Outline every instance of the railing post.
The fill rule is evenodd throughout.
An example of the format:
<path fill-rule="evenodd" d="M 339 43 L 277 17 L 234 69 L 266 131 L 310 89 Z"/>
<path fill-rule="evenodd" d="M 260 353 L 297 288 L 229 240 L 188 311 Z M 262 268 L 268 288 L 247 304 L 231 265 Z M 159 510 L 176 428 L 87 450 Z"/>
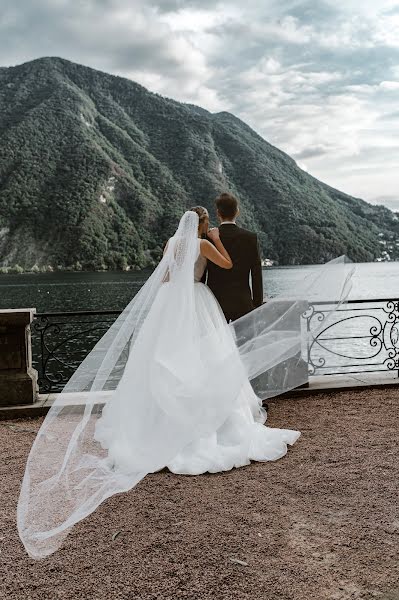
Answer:
<path fill-rule="evenodd" d="M 31 404 L 35 402 L 38 394 L 37 373 L 32 366 L 32 354 L 30 328 L 36 309 L 31 309 L 0 310 L 0 406 Z"/>

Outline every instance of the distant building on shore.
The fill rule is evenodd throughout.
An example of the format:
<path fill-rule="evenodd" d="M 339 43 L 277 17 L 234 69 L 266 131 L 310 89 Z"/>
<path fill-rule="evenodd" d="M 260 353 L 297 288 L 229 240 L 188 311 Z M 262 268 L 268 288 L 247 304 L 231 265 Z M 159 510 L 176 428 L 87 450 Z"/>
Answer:
<path fill-rule="evenodd" d="M 270 259 L 266 258 L 267 259 L 262 259 L 261 262 L 262 267 L 272 267 L 274 263 L 274 261 Z"/>

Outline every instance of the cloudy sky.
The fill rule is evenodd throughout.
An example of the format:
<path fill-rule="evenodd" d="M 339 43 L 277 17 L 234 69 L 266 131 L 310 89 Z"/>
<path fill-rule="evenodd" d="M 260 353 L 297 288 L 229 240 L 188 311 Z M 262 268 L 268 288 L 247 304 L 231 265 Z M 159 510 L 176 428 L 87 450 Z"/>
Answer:
<path fill-rule="evenodd" d="M 339 3 L 335 0 L 231 0 L 225 3 L 214 0 L 17 0 L 0 0 L 0 66 L 10 66 L 43 56 L 57 56 L 136 80 L 152 90 L 173 98 L 198 104 L 212 111 L 228 110 L 239 116 L 269 141 L 294 157 L 300 166 L 322 180 L 346 192 L 399 210 L 399 0 L 349 0 Z"/>

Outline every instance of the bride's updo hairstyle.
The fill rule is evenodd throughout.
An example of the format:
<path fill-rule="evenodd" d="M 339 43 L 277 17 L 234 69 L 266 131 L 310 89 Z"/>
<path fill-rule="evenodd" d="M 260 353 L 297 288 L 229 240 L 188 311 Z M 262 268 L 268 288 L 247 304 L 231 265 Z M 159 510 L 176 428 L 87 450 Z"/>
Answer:
<path fill-rule="evenodd" d="M 194 212 L 198 215 L 199 219 L 199 226 L 198 228 L 199 232 L 203 234 L 207 230 L 208 226 L 204 231 L 204 225 L 207 220 L 209 221 L 209 214 L 206 208 L 202 206 L 197 206 L 190 209 L 189 210 Z"/>
<path fill-rule="evenodd" d="M 208 217 L 209 219 L 209 214 L 206 208 L 202 206 L 198 206 L 188 209 L 193 212 L 194 212 L 198 215 L 199 219 L 199 225 L 201 226 Z"/>

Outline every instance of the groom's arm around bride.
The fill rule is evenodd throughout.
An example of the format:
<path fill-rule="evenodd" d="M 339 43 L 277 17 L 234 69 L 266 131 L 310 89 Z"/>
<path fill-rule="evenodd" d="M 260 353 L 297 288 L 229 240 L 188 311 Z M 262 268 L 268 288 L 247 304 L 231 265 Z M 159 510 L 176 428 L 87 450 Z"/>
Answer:
<path fill-rule="evenodd" d="M 235 320 L 261 305 L 263 301 L 263 286 L 261 261 L 256 234 L 237 226 L 236 219 L 239 214 L 238 200 L 230 194 L 223 193 L 216 200 L 217 215 L 220 223 L 219 229 L 221 241 L 232 259 L 233 265 L 232 270 L 224 270 L 211 263 L 208 264 L 208 274 L 207 283 L 217 299 L 228 321 Z"/>

